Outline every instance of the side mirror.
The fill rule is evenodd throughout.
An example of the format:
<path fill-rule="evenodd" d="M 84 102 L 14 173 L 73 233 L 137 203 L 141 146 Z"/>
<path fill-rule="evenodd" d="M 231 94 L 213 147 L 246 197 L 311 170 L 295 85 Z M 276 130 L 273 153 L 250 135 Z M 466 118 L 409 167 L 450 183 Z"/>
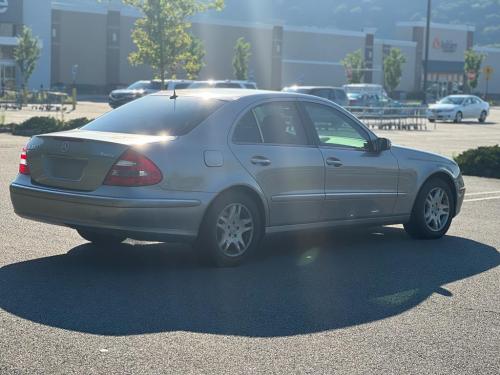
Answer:
<path fill-rule="evenodd" d="M 390 140 L 386 138 L 378 138 L 372 142 L 371 147 L 371 151 L 376 152 L 376 153 L 388 150 L 392 149 L 391 148 L 392 144 Z"/>

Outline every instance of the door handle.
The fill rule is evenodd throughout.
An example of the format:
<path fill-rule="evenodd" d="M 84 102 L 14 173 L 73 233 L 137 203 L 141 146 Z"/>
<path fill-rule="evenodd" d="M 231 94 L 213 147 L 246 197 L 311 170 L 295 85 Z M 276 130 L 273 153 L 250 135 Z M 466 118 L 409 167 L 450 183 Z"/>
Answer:
<path fill-rule="evenodd" d="M 250 161 L 251 161 L 252 164 L 257 165 L 263 166 L 267 166 L 271 164 L 271 161 L 265 157 L 261 156 L 253 156 Z"/>
<path fill-rule="evenodd" d="M 334 157 L 330 157 L 326 159 L 326 164 L 329 165 L 336 167 L 339 167 L 343 165 L 341 161 L 338 159 Z"/>

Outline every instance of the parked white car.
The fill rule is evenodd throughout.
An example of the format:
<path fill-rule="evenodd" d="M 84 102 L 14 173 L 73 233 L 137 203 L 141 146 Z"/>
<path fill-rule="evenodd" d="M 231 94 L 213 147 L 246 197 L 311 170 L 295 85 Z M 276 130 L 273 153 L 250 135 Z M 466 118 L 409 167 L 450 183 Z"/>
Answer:
<path fill-rule="evenodd" d="M 438 120 L 451 121 L 458 123 L 465 119 L 477 119 L 480 123 L 484 123 L 489 113 L 489 104 L 476 96 L 470 95 L 452 95 L 444 98 L 435 104 L 429 106 L 427 116 L 430 122 L 434 122 Z"/>

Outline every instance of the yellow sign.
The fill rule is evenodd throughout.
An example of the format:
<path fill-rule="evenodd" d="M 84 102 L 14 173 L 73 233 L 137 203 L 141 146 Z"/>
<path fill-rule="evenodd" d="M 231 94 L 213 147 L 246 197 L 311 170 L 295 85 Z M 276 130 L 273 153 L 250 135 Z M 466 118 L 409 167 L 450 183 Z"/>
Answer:
<path fill-rule="evenodd" d="M 483 74 L 485 75 L 485 79 L 488 80 L 490 80 L 492 75 L 493 75 L 494 71 L 493 67 L 489 65 L 483 68 Z"/>

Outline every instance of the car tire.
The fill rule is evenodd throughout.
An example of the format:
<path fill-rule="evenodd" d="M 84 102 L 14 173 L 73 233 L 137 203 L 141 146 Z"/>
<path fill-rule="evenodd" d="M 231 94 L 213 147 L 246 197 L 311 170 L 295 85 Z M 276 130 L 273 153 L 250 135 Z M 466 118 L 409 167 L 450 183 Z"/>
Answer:
<path fill-rule="evenodd" d="M 452 222 L 455 205 L 451 189 L 447 183 L 442 178 L 432 178 L 423 185 L 418 194 L 411 213 L 410 221 L 404 225 L 404 228 L 411 237 L 419 239 L 438 239 L 445 235 L 449 228 Z"/>
<path fill-rule="evenodd" d="M 101 246 L 105 246 L 116 245 L 122 243 L 126 238 L 126 237 L 99 231 L 89 230 L 91 229 L 84 229 L 80 228 L 76 230 L 80 236 L 86 240 L 96 245 Z"/>
<path fill-rule="evenodd" d="M 463 115 L 460 111 L 456 113 L 455 117 L 453 122 L 456 123 L 461 123 L 463 119 Z"/>
<path fill-rule="evenodd" d="M 239 192 L 231 192 L 222 195 L 215 200 L 208 210 L 201 225 L 199 236 L 196 245 L 198 252 L 202 259 L 218 267 L 235 267 L 246 261 L 255 251 L 263 237 L 264 225 L 259 207 L 254 200 L 246 194 Z"/>
<path fill-rule="evenodd" d="M 482 111 L 478 120 L 480 123 L 484 123 L 486 121 L 487 115 L 486 111 Z"/>

